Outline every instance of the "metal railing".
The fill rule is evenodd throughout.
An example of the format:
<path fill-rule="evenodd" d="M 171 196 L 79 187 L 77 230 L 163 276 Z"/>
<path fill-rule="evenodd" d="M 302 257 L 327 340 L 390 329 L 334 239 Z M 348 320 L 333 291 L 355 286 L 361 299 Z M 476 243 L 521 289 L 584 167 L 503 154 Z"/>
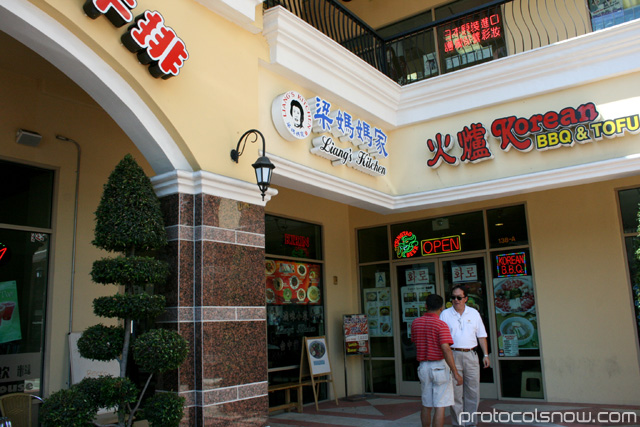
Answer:
<path fill-rule="evenodd" d="M 265 9 L 281 5 L 337 42 L 398 83 L 403 85 L 547 45 L 591 32 L 591 22 L 586 0 L 500 0 L 487 2 L 483 5 L 385 39 L 336 0 L 265 0 L 264 5 Z"/>

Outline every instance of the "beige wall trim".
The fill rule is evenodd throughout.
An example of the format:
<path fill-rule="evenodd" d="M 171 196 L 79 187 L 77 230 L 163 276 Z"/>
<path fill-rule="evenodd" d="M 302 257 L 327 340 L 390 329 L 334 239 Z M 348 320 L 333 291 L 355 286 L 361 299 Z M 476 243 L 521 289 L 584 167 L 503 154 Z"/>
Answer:
<path fill-rule="evenodd" d="M 173 194 L 205 194 L 244 202 L 262 206 L 265 206 L 268 201 L 277 194 L 277 190 L 270 188 L 265 195 L 265 200 L 262 201 L 260 193 L 256 183 L 250 183 L 204 171 L 193 172 L 182 170 L 175 170 L 151 178 L 152 183 L 158 197 L 162 197 Z M 269 153 L 268 157 L 272 157 Z"/>
<path fill-rule="evenodd" d="M 363 117 L 374 121 L 387 129 L 414 124 L 586 84 L 640 70 L 640 19 L 561 42 L 401 87 L 347 50 L 283 8 L 277 7 L 265 12 L 263 33 L 270 46 L 271 64 L 262 64 L 266 68 L 272 70 L 311 90 L 348 104 L 343 107 L 354 111 L 365 105 L 369 113 L 357 110 Z"/>
<path fill-rule="evenodd" d="M 382 214 L 405 212 L 486 200 L 513 195 L 602 181 L 636 175 L 640 169 L 640 154 L 580 165 L 459 186 L 403 195 L 390 195 L 358 185 L 322 172 L 317 171 L 269 153 L 269 158 L 277 167 L 273 177 L 274 184 L 315 195 Z"/>
<path fill-rule="evenodd" d="M 147 105 L 122 77 L 76 36 L 53 18 L 28 1 L 4 1 L 0 2 L 0 29 L 41 55 L 68 76 L 91 96 L 118 124 L 143 154 L 157 174 L 175 169 L 192 170 L 190 165 L 173 139 Z"/>
<path fill-rule="evenodd" d="M 168 241 L 207 241 L 253 247 L 264 248 L 265 242 L 264 234 L 254 233 L 211 226 L 198 226 L 175 225 L 166 227 Z"/>
<path fill-rule="evenodd" d="M 255 34 L 259 33 L 262 29 L 255 25 L 256 17 L 256 7 L 263 2 L 261 0 L 195 0 L 199 3 L 230 21 Z"/>
<path fill-rule="evenodd" d="M 244 306 L 240 307 L 229 307 L 206 306 L 202 307 L 167 307 L 164 314 L 157 320 L 158 323 L 203 322 L 229 322 L 266 321 L 266 307 L 263 306 L 257 307 Z"/>

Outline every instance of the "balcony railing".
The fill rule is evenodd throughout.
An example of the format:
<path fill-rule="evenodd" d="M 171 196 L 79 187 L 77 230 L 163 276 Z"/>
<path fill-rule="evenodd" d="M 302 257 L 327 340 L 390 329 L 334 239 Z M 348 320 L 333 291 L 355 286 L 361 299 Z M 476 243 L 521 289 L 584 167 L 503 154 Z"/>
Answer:
<path fill-rule="evenodd" d="M 403 85 L 537 48 L 591 32 L 595 14 L 589 12 L 586 0 L 529 0 L 493 1 L 463 12 L 387 38 L 383 37 L 336 0 L 265 0 L 264 5 L 265 9 L 277 6 L 282 6 L 322 32 L 398 83 Z"/>

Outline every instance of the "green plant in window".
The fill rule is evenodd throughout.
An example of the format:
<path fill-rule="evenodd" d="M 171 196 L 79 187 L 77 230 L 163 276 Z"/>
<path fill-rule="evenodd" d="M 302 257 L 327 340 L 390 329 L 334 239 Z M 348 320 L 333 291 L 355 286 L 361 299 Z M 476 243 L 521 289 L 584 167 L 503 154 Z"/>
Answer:
<path fill-rule="evenodd" d="M 184 398 L 174 393 L 163 393 L 143 401 L 143 397 L 154 374 L 176 369 L 186 358 L 188 352 L 187 341 L 175 332 L 162 329 L 152 329 L 132 340 L 131 322 L 152 319 L 164 312 L 165 300 L 163 296 L 149 294 L 154 286 L 163 284 L 169 273 L 168 264 L 148 255 L 150 251 L 158 250 L 168 244 L 159 202 L 148 178 L 132 156 L 127 155 L 115 168 L 104 187 L 103 195 L 97 210 L 94 245 L 109 252 L 116 252 L 118 256 L 95 261 L 91 273 L 92 280 L 99 284 L 118 286 L 122 291 L 116 295 L 96 298 L 93 303 L 94 313 L 102 317 L 119 319 L 118 326 L 95 325 L 87 329 L 78 341 L 80 355 L 88 359 L 106 361 L 117 359 L 120 365 L 120 377 L 103 376 L 84 380 L 71 388 L 54 393 L 43 404 L 41 420 L 45 426 L 87 425 L 101 407 L 114 408 L 118 415 L 118 427 L 132 426 L 137 414 L 144 414 L 152 426 L 167 426 L 178 425 L 183 415 Z M 148 373 L 148 378 L 141 392 L 128 377 L 130 373 L 127 362 L 132 351 L 135 364 L 144 372 Z"/>

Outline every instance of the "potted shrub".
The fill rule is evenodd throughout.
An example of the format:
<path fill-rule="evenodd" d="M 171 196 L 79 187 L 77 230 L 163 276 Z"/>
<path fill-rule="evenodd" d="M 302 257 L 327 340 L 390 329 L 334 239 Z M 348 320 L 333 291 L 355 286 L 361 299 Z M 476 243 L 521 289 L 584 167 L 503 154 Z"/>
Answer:
<path fill-rule="evenodd" d="M 187 356 L 187 341 L 177 333 L 163 329 L 151 329 L 133 340 L 131 334 L 132 322 L 152 319 L 164 312 L 165 300 L 163 296 L 149 294 L 152 288 L 165 282 L 169 272 L 168 265 L 164 262 L 149 256 L 150 252 L 163 248 L 167 242 L 159 201 L 148 178 L 131 155 L 127 155 L 115 168 L 104 187 L 103 195 L 97 210 L 94 245 L 118 256 L 95 260 L 91 273 L 92 280 L 97 284 L 119 286 L 120 292 L 112 296 L 100 297 L 93 301 L 94 314 L 102 317 L 119 319 L 118 326 L 94 325 L 84 331 L 78 342 L 79 354 L 88 359 L 106 361 L 117 359 L 120 365 L 120 377 L 102 376 L 98 378 L 87 378 L 67 390 L 60 390 L 46 399 L 41 409 L 41 422 L 47 426 L 79 426 L 91 424 L 99 408 L 113 408 L 118 414 L 118 426 L 131 426 L 138 413 L 144 414 L 152 426 L 177 426 L 182 418 L 184 399 L 173 393 L 159 393 L 143 402 L 143 397 L 153 375 L 178 368 Z M 130 379 L 127 362 L 131 353 L 140 370 L 148 374 L 148 378 L 141 391 Z"/>

